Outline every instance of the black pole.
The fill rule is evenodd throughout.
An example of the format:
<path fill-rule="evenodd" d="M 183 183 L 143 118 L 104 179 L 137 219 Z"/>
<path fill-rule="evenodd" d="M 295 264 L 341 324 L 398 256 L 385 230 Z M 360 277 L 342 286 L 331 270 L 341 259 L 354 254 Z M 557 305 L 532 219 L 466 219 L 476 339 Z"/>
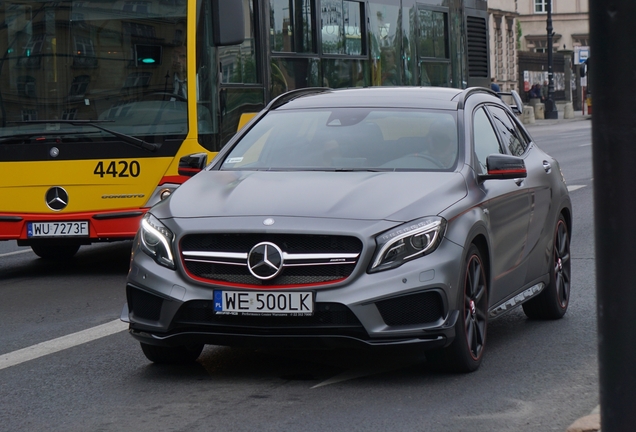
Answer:
<path fill-rule="evenodd" d="M 547 0 L 546 4 L 547 14 L 547 43 L 548 65 L 548 92 L 547 99 L 545 102 L 545 119 L 558 119 L 558 110 L 556 109 L 556 105 L 554 101 L 554 91 L 553 68 L 553 38 L 552 15 L 552 0 Z"/>
<path fill-rule="evenodd" d="M 634 142 L 634 127 L 636 116 L 636 105 L 633 92 L 627 91 L 633 82 L 636 69 L 636 58 L 633 54 L 636 43 L 634 24 L 636 17 L 636 2 L 632 0 L 589 0 L 591 55 L 594 65 L 589 77 L 594 93 L 592 123 L 595 230 L 599 376 L 601 412 L 601 431 L 606 432 L 633 432 L 636 426 L 636 273 L 634 266 L 636 259 L 636 225 L 633 218 L 636 213 L 636 182 L 634 176 L 634 162 L 636 158 L 636 146 Z"/>

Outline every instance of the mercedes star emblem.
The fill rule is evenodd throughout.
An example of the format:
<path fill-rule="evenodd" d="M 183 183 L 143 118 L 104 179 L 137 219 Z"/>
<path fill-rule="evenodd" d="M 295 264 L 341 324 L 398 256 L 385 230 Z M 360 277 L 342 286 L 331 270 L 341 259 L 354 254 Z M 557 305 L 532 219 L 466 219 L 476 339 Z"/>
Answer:
<path fill-rule="evenodd" d="M 45 196 L 45 200 L 47 205 L 50 209 L 55 211 L 59 211 L 65 208 L 68 204 L 69 199 L 68 194 L 64 188 L 58 187 L 51 187 L 47 192 Z"/>
<path fill-rule="evenodd" d="M 283 267 L 283 253 L 279 247 L 272 243 L 266 242 L 262 242 L 253 247 L 249 253 L 248 258 L 248 267 L 251 274 L 257 278 L 263 280 L 268 280 L 277 276 L 281 271 Z"/>

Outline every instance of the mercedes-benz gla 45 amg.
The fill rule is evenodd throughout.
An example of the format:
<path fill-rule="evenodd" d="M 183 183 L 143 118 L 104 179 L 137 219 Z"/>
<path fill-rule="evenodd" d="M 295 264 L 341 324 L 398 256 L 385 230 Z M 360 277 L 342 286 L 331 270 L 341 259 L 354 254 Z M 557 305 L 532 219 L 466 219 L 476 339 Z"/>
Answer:
<path fill-rule="evenodd" d="M 570 297 L 570 240 L 573 210 L 557 160 L 540 150 L 515 116 L 522 104 L 517 94 L 498 95 L 486 89 L 408 88 L 336 89 L 308 89 L 293 91 L 276 98 L 224 147 L 206 168 L 203 154 L 183 158 L 182 174 L 199 172 L 145 215 L 135 241 L 127 284 L 127 302 L 121 315 L 149 359 L 155 362 L 180 362 L 196 360 L 205 345 L 287 347 L 382 346 L 419 344 L 427 350 L 427 358 L 459 372 L 478 369 L 485 351 L 488 321 L 520 305 L 530 319 L 558 319 L 566 312 Z"/>

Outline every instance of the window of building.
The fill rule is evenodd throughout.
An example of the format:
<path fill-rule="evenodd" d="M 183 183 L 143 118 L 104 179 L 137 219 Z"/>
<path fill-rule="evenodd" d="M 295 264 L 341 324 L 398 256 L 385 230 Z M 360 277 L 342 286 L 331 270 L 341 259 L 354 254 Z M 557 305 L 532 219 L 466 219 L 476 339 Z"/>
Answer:
<path fill-rule="evenodd" d="M 19 95 L 25 97 L 33 98 L 37 97 L 36 88 L 36 81 L 34 77 L 30 76 L 19 76 L 17 79 L 17 90 Z"/>
<path fill-rule="evenodd" d="M 315 47 L 313 33 L 313 6 L 311 0 L 270 0 L 270 30 L 271 50 L 275 52 L 286 52 L 309 53 L 315 52 Z"/>
<path fill-rule="evenodd" d="M 365 49 L 362 36 L 364 32 L 363 26 L 364 22 L 364 12 L 363 3 L 354 1 L 338 0 L 327 0 L 321 2 L 321 20 L 322 52 L 328 54 L 363 55 Z"/>
<path fill-rule="evenodd" d="M 128 88 L 147 87 L 150 83 L 151 78 L 153 73 L 145 72 L 135 72 L 128 75 L 124 84 L 124 88 Z"/>
<path fill-rule="evenodd" d="M 24 48 L 22 57 L 18 61 L 18 66 L 25 66 L 29 68 L 39 68 L 40 64 L 41 55 L 43 47 L 46 37 L 44 34 L 32 35 L 29 41 Z"/>
<path fill-rule="evenodd" d="M 547 4 L 548 0 L 534 0 L 534 12 L 537 13 L 547 13 Z"/>
<path fill-rule="evenodd" d="M 122 26 L 124 33 L 134 36 L 150 38 L 155 38 L 156 36 L 155 27 L 153 26 L 130 22 L 123 22 Z"/>
<path fill-rule="evenodd" d="M 22 115 L 22 121 L 27 121 L 38 120 L 37 110 L 33 109 L 22 109 L 21 113 Z"/>
<path fill-rule="evenodd" d="M 62 116 L 62 120 L 74 120 L 76 119 L 77 109 L 75 108 L 71 108 L 73 109 L 67 109 L 63 111 Z"/>
<path fill-rule="evenodd" d="M 126 1 L 123 6 L 122 10 L 126 12 L 133 12 L 145 14 L 149 13 L 149 2 L 143 1 Z"/>
<path fill-rule="evenodd" d="M 74 39 L 75 46 L 75 50 L 73 58 L 73 66 L 78 67 L 97 67 L 97 59 L 92 39 L 88 37 L 79 36 L 75 36 Z"/>
<path fill-rule="evenodd" d="M 69 91 L 69 96 L 72 97 L 83 98 L 87 91 L 88 86 L 90 82 L 90 75 L 81 75 L 74 78 Z"/>

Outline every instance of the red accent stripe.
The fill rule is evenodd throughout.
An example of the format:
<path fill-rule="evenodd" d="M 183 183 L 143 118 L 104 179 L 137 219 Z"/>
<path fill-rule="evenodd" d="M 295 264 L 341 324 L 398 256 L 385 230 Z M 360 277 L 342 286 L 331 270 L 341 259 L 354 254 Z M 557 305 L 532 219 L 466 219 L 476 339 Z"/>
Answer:
<path fill-rule="evenodd" d="M 179 184 L 183 184 L 186 181 L 192 177 L 179 175 L 177 176 L 164 176 L 159 183 L 159 186 L 163 185 L 167 183 Z"/>
<path fill-rule="evenodd" d="M 221 287 L 243 288 L 263 290 L 280 289 L 303 288 L 314 287 L 334 284 L 345 280 L 346 278 L 339 279 L 325 282 L 305 284 L 281 285 L 269 285 L 265 286 L 261 285 L 241 284 L 209 279 L 199 277 L 192 274 L 187 268 L 182 257 L 182 263 L 187 275 L 191 278 L 197 281 L 209 284 L 219 285 Z"/>
<path fill-rule="evenodd" d="M 518 174 L 527 173 L 527 169 L 504 169 L 502 170 L 492 170 L 487 173 L 492 175 L 496 174 Z"/>

